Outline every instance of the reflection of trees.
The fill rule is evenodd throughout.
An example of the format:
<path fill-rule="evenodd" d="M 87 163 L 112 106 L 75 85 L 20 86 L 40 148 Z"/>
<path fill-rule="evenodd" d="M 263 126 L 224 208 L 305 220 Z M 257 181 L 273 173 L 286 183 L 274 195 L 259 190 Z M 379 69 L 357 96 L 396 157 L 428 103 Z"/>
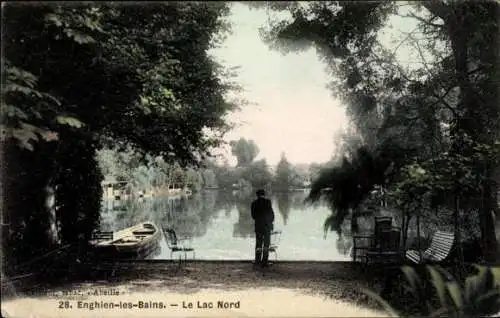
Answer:
<path fill-rule="evenodd" d="M 338 232 L 338 239 L 336 242 L 336 247 L 338 252 L 345 255 L 348 255 L 352 246 L 353 246 L 353 233 L 351 230 L 350 222 L 346 222 L 341 225 L 341 230 L 339 234 Z"/>
<path fill-rule="evenodd" d="M 236 201 L 236 205 L 239 216 L 238 222 L 234 224 L 233 231 L 233 237 L 254 237 L 254 224 L 253 220 L 251 216 L 251 206 L 252 198 L 249 197 L 245 199 L 241 198 Z"/>
<path fill-rule="evenodd" d="M 121 200 L 111 200 L 109 201 L 104 201 L 102 205 L 100 219 L 100 229 L 106 231 L 115 231 L 131 226 L 144 220 L 148 220 L 146 215 L 143 220 L 141 214 L 134 212 L 139 209 L 136 206 L 139 204 L 137 202 Z M 148 210 L 146 207 L 139 210 Z"/>
<path fill-rule="evenodd" d="M 217 193 L 216 198 L 214 210 L 215 208 L 218 212 L 220 210 L 224 210 L 226 215 L 224 216 L 229 217 L 231 212 L 234 205 L 234 197 L 230 191 L 209 191 L 211 192 L 215 192 Z"/>
<path fill-rule="evenodd" d="M 180 236 L 202 237 L 207 231 L 208 225 L 217 212 L 215 208 L 216 193 L 209 193 L 204 195 L 198 194 L 189 198 L 183 197 L 172 199 L 172 207 L 169 213 L 169 218 L 168 222 L 163 224 L 173 227 Z"/>
<path fill-rule="evenodd" d="M 351 227 L 351 223 L 357 224 L 358 230 L 356 233 L 365 233 L 373 229 L 373 218 L 370 216 L 360 216 L 358 215 L 347 221 L 342 223 L 341 226 L 338 240 L 336 242 L 336 247 L 339 252 L 347 256 L 353 245 L 353 231 Z"/>
<path fill-rule="evenodd" d="M 284 225 L 288 224 L 287 223 L 288 218 L 290 214 L 291 204 L 292 199 L 290 194 L 288 193 L 278 193 L 276 197 L 280 214 L 282 215 L 284 221 Z"/>
<path fill-rule="evenodd" d="M 197 197 L 190 199 L 183 197 L 178 197 L 174 198 L 170 198 L 172 203 L 171 208 L 169 211 L 169 222 L 161 224 L 175 229 L 176 233 L 180 236 L 187 236 L 196 237 L 203 233 L 203 228 L 201 224 L 201 217 L 199 213 L 200 209 L 200 204 Z"/>
<path fill-rule="evenodd" d="M 108 202 L 103 204 L 103 212 L 101 216 L 101 229 L 115 231 L 146 221 L 151 221 L 161 226 L 173 227 L 180 235 L 198 237 L 204 236 L 213 219 L 223 210 L 228 218 L 234 206 L 238 212 L 239 220 L 233 225 L 233 237 L 254 237 L 254 224 L 250 210 L 251 203 L 254 198 L 253 194 L 249 196 L 237 197 L 228 191 L 204 191 L 188 198 L 184 197 L 157 197 L 138 200 Z M 300 192 L 292 192 L 288 193 L 280 193 L 273 197 L 273 205 L 277 208 L 275 213 L 280 213 L 286 225 L 294 210 L 301 211 L 304 207 L 303 200 L 307 194 Z"/>
<path fill-rule="evenodd" d="M 192 236 L 197 237 L 202 236 L 206 233 L 208 225 L 213 217 L 218 211 L 215 207 L 216 197 L 216 191 L 207 195 L 196 195 L 190 198 L 180 197 L 158 197 L 150 199 L 138 200 L 120 201 L 119 210 L 114 206 L 110 211 L 108 204 L 103 206 L 103 213 L 101 217 L 101 229 L 106 230 L 118 230 L 146 221 L 152 221 L 161 226 L 166 226 L 173 227 L 180 236 Z"/>
<path fill-rule="evenodd" d="M 304 201 L 306 198 L 308 194 L 309 193 L 301 192 L 295 192 L 291 195 L 292 201 L 292 203 L 291 204 L 293 209 L 303 209 L 305 206 Z"/>
<path fill-rule="evenodd" d="M 217 192 L 214 191 L 205 193 L 196 196 L 196 202 L 198 202 L 199 210 L 198 214 L 200 217 L 200 221 L 199 225 L 200 227 L 198 235 L 202 236 L 206 234 L 208 227 L 215 216 L 218 214 L 219 210 L 215 208 L 215 206 L 217 199 Z"/>
<path fill-rule="evenodd" d="M 347 232 L 343 232 L 340 236 L 339 234 L 338 240 L 336 242 L 336 247 L 338 252 L 344 255 L 348 255 L 353 244 L 352 237 L 351 235 L 347 235 Z"/>

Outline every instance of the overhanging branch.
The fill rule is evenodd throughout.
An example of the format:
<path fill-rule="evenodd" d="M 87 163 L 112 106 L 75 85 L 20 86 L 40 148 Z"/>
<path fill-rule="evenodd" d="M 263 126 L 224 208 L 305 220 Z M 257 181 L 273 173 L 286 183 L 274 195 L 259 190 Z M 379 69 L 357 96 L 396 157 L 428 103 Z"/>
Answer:
<path fill-rule="evenodd" d="M 448 20 L 450 12 L 450 8 L 442 1 L 440 0 L 430 0 L 426 1 L 422 1 L 421 4 L 429 11 L 436 16 L 442 19 L 446 22 Z"/>

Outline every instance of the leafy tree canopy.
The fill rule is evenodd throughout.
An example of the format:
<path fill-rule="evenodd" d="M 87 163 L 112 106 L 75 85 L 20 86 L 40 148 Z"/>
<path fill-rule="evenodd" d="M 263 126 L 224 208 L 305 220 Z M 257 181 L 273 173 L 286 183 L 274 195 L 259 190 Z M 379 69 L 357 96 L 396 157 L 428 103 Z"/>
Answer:
<path fill-rule="evenodd" d="M 129 143 L 146 152 L 160 154 L 183 163 L 197 161 L 212 147 L 218 145 L 221 135 L 227 127 L 222 116 L 235 107 L 224 96 L 235 87 L 225 77 L 228 73 L 208 55 L 207 50 L 220 42 L 220 35 L 228 30 L 228 24 L 222 19 L 229 11 L 224 3 L 166 3 L 150 5 L 125 5 L 89 3 L 84 5 L 40 5 L 34 6 L 11 4 L 5 7 L 6 30 L 4 40 L 6 44 L 7 88 L 3 105 L 8 115 L 5 124 L 12 137 L 23 140 L 36 139 L 36 134 L 47 136 L 44 129 L 58 132 L 58 124 L 70 125 L 98 138 L 110 137 L 113 143 L 120 142 Z M 216 132 L 207 138 L 207 129 Z"/>
<path fill-rule="evenodd" d="M 253 140 L 248 140 L 244 138 L 240 138 L 239 140 L 230 142 L 231 149 L 231 153 L 237 158 L 237 166 L 246 166 L 253 162 L 253 161 L 259 153 L 259 149 Z"/>

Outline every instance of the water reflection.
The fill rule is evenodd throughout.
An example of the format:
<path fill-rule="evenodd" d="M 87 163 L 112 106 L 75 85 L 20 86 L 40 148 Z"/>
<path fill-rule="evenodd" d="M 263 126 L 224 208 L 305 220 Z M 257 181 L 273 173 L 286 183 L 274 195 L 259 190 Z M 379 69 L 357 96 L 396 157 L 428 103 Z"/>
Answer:
<path fill-rule="evenodd" d="M 279 212 L 283 218 L 284 225 L 288 224 L 287 223 L 288 218 L 290 214 L 291 202 L 291 195 L 288 193 L 280 193 L 278 194 L 277 195 L 277 201 Z"/>
<path fill-rule="evenodd" d="M 251 199 L 246 200 L 241 198 L 237 198 L 235 203 L 238 214 L 238 222 L 234 224 L 233 231 L 233 237 L 244 237 L 242 238 L 250 237 L 254 237 L 254 223 L 251 214 L 250 204 L 249 203 Z"/>
<path fill-rule="evenodd" d="M 193 238 L 193 246 L 196 250 L 197 259 L 217 259 L 221 260 L 238 259 L 253 259 L 254 226 L 250 211 L 250 205 L 254 197 L 240 197 L 232 193 L 212 190 L 188 197 L 157 197 L 131 201 L 104 201 L 101 216 L 101 231 L 116 231 L 146 221 L 155 222 L 158 226 L 173 227 L 179 236 L 189 236 Z M 330 233 L 325 239 L 323 233 L 323 223 L 330 212 L 325 206 L 305 206 L 303 203 L 306 193 L 281 193 L 273 196 L 272 200 L 275 213 L 275 228 L 283 231 L 278 254 L 280 260 L 348 260 L 349 240 L 345 234 L 339 238 L 336 233 Z M 158 249 L 152 257 L 156 259 L 168 259 L 171 253 L 163 237 Z"/>

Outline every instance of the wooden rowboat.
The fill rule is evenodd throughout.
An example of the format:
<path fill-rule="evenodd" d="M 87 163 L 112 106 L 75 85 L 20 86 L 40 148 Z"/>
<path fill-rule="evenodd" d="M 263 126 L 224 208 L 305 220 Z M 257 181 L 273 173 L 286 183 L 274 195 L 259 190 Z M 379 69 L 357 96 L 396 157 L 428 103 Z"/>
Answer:
<path fill-rule="evenodd" d="M 110 257 L 135 256 L 143 255 L 154 249 L 158 245 L 158 241 L 161 236 L 161 232 L 155 224 L 151 222 L 144 222 L 136 225 L 113 233 L 112 238 L 111 239 L 97 240 L 91 241 L 91 245 L 99 252 L 102 252 L 106 254 Z"/>

